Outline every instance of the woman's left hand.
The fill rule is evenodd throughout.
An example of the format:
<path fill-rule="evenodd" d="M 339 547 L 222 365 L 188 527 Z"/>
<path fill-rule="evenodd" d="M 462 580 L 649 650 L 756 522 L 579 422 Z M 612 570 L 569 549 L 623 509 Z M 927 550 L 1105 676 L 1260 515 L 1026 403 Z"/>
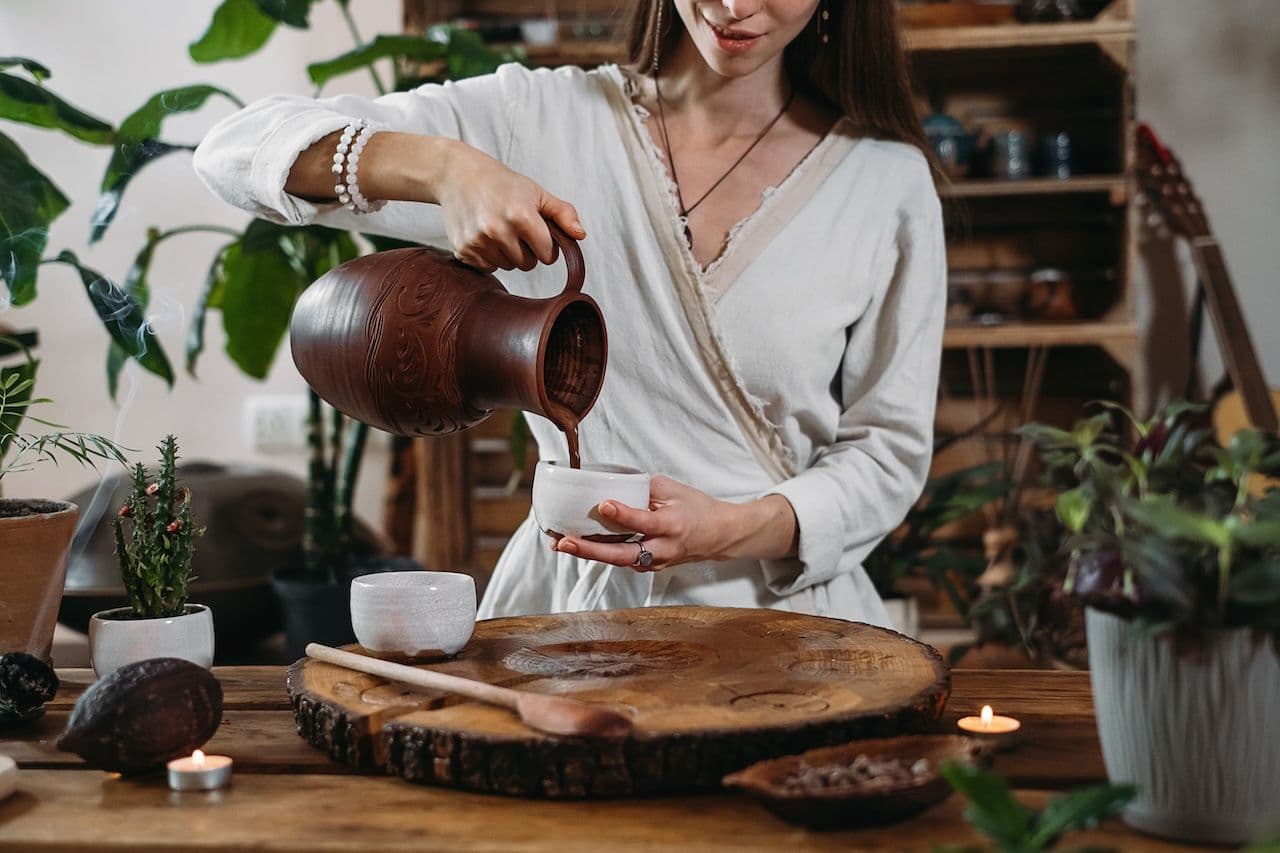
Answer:
<path fill-rule="evenodd" d="M 605 501 L 597 507 L 602 516 L 619 526 L 642 534 L 644 548 L 654 556 L 647 568 L 635 565 L 640 550 L 635 542 L 600 543 L 565 536 L 551 545 L 554 550 L 639 571 L 657 571 L 680 564 L 748 556 L 751 550 L 761 549 L 760 558 L 782 556 L 793 548 L 796 526 L 794 513 L 786 499 L 776 495 L 742 504 L 718 500 L 697 489 L 664 476 L 653 476 L 650 485 L 650 505 L 648 509 L 630 507 L 615 501 Z"/>

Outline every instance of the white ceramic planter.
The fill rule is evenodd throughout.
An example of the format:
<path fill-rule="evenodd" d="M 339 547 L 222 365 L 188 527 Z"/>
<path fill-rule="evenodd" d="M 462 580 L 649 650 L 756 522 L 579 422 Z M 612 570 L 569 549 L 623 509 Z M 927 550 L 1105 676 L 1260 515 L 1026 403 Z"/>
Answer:
<path fill-rule="evenodd" d="M 101 611 L 91 617 L 89 628 L 91 660 L 94 671 L 101 678 L 123 666 L 139 661 L 159 657 L 181 658 L 207 668 L 211 667 L 214 653 L 214 629 L 211 609 L 203 605 L 189 604 L 183 616 L 144 619 L 126 618 L 133 611 L 128 607 Z"/>
<path fill-rule="evenodd" d="M 883 603 L 890 616 L 892 628 L 898 632 L 914 639 L 918 639 L 920 630 L 918 600 L 914 597 L 896 597 L 883 599 Z"/>
<path fill-rule="evenodd" d="M 1108 776 L 1112 782 L 1137 785 L 1137 798 L 1124 810 L 1123 819 L 1138 830 L 1183 841 L 1240 845 L 1263 832 L 1280 829 L 1280 659 L 1270 642 L 1243 629 L 1219 632 L 1201 662 L 1178 654 L 1168 639 L 1133 639 L 1128 621 L 1090 608 L 1086 618 L 1091 677 L 1098 728 Z"/>

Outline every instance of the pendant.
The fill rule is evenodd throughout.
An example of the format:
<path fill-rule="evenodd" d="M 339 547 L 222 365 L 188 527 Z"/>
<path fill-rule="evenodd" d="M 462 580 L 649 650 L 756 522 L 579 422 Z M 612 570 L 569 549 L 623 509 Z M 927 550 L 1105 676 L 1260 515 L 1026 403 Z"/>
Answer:
<path fill-rule="evenodd" d="M 684 227 L 684 233 L 687 242 L 690 248 L 692 248 L 693 242 L 693 237 L 690 226 L 686 223 Z"/>

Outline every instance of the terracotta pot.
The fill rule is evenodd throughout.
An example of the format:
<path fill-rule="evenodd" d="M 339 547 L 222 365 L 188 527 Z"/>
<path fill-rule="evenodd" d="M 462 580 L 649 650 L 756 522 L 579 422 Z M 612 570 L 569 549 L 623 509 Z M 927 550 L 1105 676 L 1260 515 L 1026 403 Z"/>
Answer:
<path fill-rule="evenodd" d="M 79 512 L 75 504 L 61 501 L 0 499 L 0 598 L 0 653 L 23 651 L 47 661 L 51 652 L 54 628 L 65 581 L 67 555 Z"/>
<path fill-rule="evenodd" d="M 157 657 L 180 658 L 206 668 L 212 667 L 215 635 L 212 613 L 208 607 L 198 604 L 188 604 L 183 615 L 171 617 L 137 618 L 130 607 L 117 608 L 94 614 L 90 620 L 89 635 L 92 667 L 100 679 L 126 665 Z"/>
<path fill-rule="evenodd" d="M 1244 629 L 1219 631 L 1210 639 L 1201 659 L 1179 654 L 1168 638 L 1139 638 L 1132 635 L 1129 621 L 1090 608 L 1086 614 L 1091 678 L 1098 728 L 1108 776 L 1112 782 L 1137 785 L 1137 797 L 1121 815 L 1135 829 L 1182 841 L 1238 845 L 1280 825 L 1280 654 L 1266 637 Z"/>
<path fill-rule="evenodd" d="M 309 286 L 298 300 L 291 321 L 291 348 L 298 370 L 321 397 L 343 413 L 386 432 L 403 435 L 443 434 L 474 426 L 496 408 L 517 408 L 544 416 L 563 427 L 575 425 L 597 400 L 605 371 L 607 344 L 603 318 L 595 301 L 581 293 L 585 272 L 578 244 L 552 224 L 551 229 L 569 268 L 565 292 L 550 299 L 529 299 L 509 294 L 495 277 L 467 267 L 445 252 L 429 248 L 407 248 L 367 255 L 338 266 Z"/>

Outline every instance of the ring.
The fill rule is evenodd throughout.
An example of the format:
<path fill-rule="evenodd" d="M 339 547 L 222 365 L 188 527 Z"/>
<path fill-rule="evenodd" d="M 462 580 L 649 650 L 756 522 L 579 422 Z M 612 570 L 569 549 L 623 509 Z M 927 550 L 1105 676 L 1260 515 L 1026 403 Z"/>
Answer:
<path fill-rule="evenodd" d="M 653 554 L 644 547 L 643 543 L 637 542 L 639 549 L 635 562 L 632 565 L 636 567 L 648 567 L 652 565 L 653 559 Z"/>

